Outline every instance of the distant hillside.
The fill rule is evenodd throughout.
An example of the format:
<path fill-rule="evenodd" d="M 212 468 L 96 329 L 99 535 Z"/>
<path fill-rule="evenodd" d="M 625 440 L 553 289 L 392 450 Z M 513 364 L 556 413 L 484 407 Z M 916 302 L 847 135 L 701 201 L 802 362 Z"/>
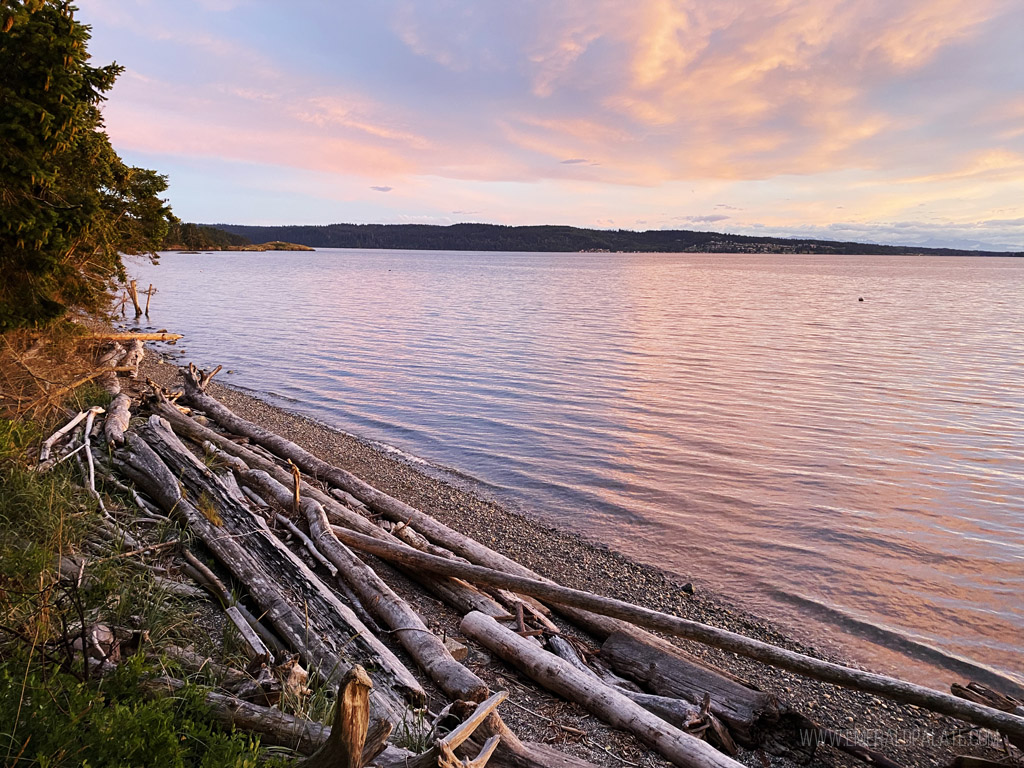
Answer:
<path fill-rule="evenodd" d="M 357 224 L 335 224 L 315 226 L 257 226 L 218 224 L 211 226 L 256 242 L 278 240 L 318 247 L 377 249 L 574 252 L 586 251 L 633 252 L 738 252 L 855 254 L 1008 255 L 994 252 L 891 246 L 821 240 L 747 236 L 684 230 L 654 230 L 639 232 L 624 230 L 599 230 L 562 226 L 509 226 L 486 224 L 427 225 Z"/>
<path fill-rule="evenodd" d="M 222 250 L 234 247 L 250 245 L 251 241 L 247 237 L 229 232 L 222 228 L 177 221 L 171 224 L 162 246 L 162 250 Z"/>

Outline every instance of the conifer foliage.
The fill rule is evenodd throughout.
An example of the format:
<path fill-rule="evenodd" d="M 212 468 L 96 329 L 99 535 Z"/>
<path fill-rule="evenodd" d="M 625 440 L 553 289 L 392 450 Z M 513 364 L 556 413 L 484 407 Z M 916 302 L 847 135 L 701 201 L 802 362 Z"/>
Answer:
<path fill-rule="evenodd" d="M 97 308 L 102 305 L 112 280 L 124 278 L 121 254 L 152 252 L 160 245 L 172 215 L 161 195 L 167 185 L 165 177 L 153 171 L 126 165 L 112 148 L 98 108 L 123 68 L 115 64 L 93 67 L 87 51 L 90 29 L 75 19 L 75 6 L 52 0 L 0 0 L 0 331 L 43 324 L 61 316 L 71 307 Z"/>

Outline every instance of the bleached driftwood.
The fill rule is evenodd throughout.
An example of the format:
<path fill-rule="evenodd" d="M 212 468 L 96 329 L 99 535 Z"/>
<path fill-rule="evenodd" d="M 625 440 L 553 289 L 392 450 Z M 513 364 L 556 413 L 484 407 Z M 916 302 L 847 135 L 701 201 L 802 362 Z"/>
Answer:
<path fill-rule="evenodd" d="M 112 399 L 104 424 L 104 433 L 107 443 L 119 445 L 124 443 L 124 434 L 129 426 L 131 415 L 130 411 L 131 399 L 127 394 L 118 394 Z"/>
<path fill-rule="evenodd" d="M 168 402 L 157 402 L 152 405 L 153 410 L 168 421 L 178 433 L 200 444 L 208 443 L 227 454 L 241 460 L 251 468 L 264 471 L 280 483 L 288 485 L 292 483 L 292 475 L 283 467 L 251 450 L 251 446 L 243 446 L 185 416 Z M 491 598 L 463 582 L 446 579 L 420 571 L 405 571 L 406 575 L 422 585 L 461 613 L 477 610 L 495 616 L 505 615 L 506 610 Z M 358 532 L 395 543 L 400 543 L 393 536 L 347 506 L 309 483 L 301 482 L 300 487 L 301 494 L 321 504 L 332 520 Z"/>
<path fill-rule="evenodd" d="M 184 337 L 180 334 L 161 332 L 150 333 L 146 332 L 111 332 L 109 333 L 98 333 L 92 334 L 91 338 L 99 340 L 116 341 L 132 341 L 136 340 L 145 341 L 175 341 Z"/>
<path fill-rule="evenodd" d="M 80 423 L 87 418 L 90 411 L 83 411 L 74 416 L 70 421 L 47 438 L 42 444 L 39 457 L 39 463 L 42 464 L 49 459 L 52 448 L 58 441 L 69 433 Z M 93 411 L 99 407 L 93 407 Z"/>
<path fill-rule="evenodd" d="M 235 697 L 211 691 L 205 694 L 205 700 L 213 720 L 222 727 L 259 734 L 263 745 L 288 747 L 302 754 L 311 755 L 328 740 L 332 731 L 332 727 L 286 714 L 276 707 L 269 707 L 247 702 Z M 392 724 L 384 720 L 372 721 L 366 735 L 362 756 L 365 765 L 370 763 L 382 752 L 385 744 L 393 729 Z M 140 683 L 149 695 L 160 697 L 172 696 L 185 687 L 186 682 L 168 677 L 161 677 Z"/>
<path fill-rule="evenodd" d="M 616 631 L 601 646 L 600 658 L 617 672 L 641 683 L 648 689 L 661 696 L 681 698 L 691 702 L 699 702 L 708 693 L 711 698 L 711 712 L 726 723 L 743 743 L 756 743 L 760 733 L 772 727 L 778 716 L 778 711 L 770 694 L 753 690 L 722 676 L 695 674 L 694 665 L 684 658 L 641 641 L 632 634 Z"/>
<path fill-rule="evenodd" d="M 121 364 L 126 367 L 130 368 L 129 377 L 135 380 L 138 376 L 138 370 L 145 353 L 145 348 L 144 343 L 140 338 L 135 338 L 129 344 L 127 348 L 127 352 Z"/>
<path fill-rule="evenodd" d="M 454 699 L 477 701 L 487 697 L 488 690 L 486 684 L 459 662 L 455 661 L 441 639 L 432 633 L 404 599 L 399 596 L 371 569 L 338 540 L 331 530 L 322 506 L 310 498 L 301 498 L 300 508 L 309 526 L 313 543 L 334 566 L 374 617 L 394 633 L 398 641 L 414 660 L 445 693 Z M 292 492 L 262 471 L 251 470 L 241 475 L 242 482 L 255 488 L 260 495 L 284 507 L 291 502 Z"/>
<path fill-rule="evenodd" d="M 208 377 L 193 367 L 183 372 L 186 398 L 232 432 L 242 435 L 272 451 L 282 458 L 291 460 L 304 471 L 349 493 L 383 516 L 400 524 L 412 525 L 432 542 L 471 562 L 496 570 L 532 579 L 543 580 L 538 574 L 467 536 L 454 530 L 419 510 L 374 488 L 357 477 L 318 458 L 294 443 L 240 417 L 204 391 Z M 559 610 L 576 624 L 602 640 L 617 630 L 632 632 L 641 640 L 650 640 L 648 653 L 654 655 L 665 654 L 654 642 L 655 638 L 634 627 L 622 624 L 614 618 L 598 615 L 574 605 L 562 605 Z M 689 660 L 694 677 L 706 679 L 708 688 L 727 685 L 728 679 L 693 660 Z M 753 694 L 761 703 L 756 707 L 766 724 L 777 716 L 777 708 L 766 694 Z M 756 743 L 757 729 L 740 728 L 737 733 L 746 743 Z M 353 526 L 355 530 L 385 541 L 385 537 Z M 487 606 L 473 606 L 462 603 L 460 610 L 481 609 Z M 464 595 L 441 596 L 451 603 Z M 667 654 L 677 661 L 683 658 L 682 654 Z M 482 611 L 491 615 L 496 615 L 491 607 Z M 703 698 L 699 696 L 692 703 L 699 703 Z"/>
<path fill-rule="evenodd" d="M 631 732 L 675 765 L 685 768 L 739 768 L 740 764 L 699 739 L 671 725 L 592 676 L 585 674 L 562 659 L 531 644 L 511 630 L 501 626 L 493 618 L 474 612 L 465 617 L 461 625 L 462 633 L 526 674 L 541 685 L 586 709 L 612 726 Z"/>
<path fill-rule="evenodd" d="M 391 544 L 350 532 L 338 532 L 339 538 L 350 546 L 386 559 L 483 584 L 502 587 L 564 605 L 571 605 L 732 652 L 781 668 L 840 686 L 863 691 L 944 714 L 999 731 L 1016 738 L 1024 736 L 1024 718 L 905 681 L 817 659 L 711 626 L 583 591 L 432 556 L 404 546 Z"/>
<path fill-rule="evenodd" d="M 370 634 L 354 614 L 268 529 L 264 521 L 232 498 L 218 479 L 188 452 L 165 423 L 156 416 L 139 429 L 139 436 L 130 433 L 125 446 L 117 451 L 118 466 L 168 512 L 183 516 L 194 532 L 249 593 L 282 638 L 294 650 L 302 654 L 313 671 L 335 684 L 355 662 L 373 671 L 377 684 L 371 697 L 376 717 L 399 723 L 408 701 L 421 702 L 425 694 L 417 681 L 387 647 Z M 180 493 L 179 480 L 190 494 L 188 500 Z"/>
<path fill-rule="evenodd" d="M 555 635 L 547 639 L 547 646 L 551 652 L 571 664 L 584 675 L 592 677 L 598 682 L 611 688 L 677 728 L 693 735 L 706 735 L 710 741 L 729 755 L 736 754 L 737 748 L 726 727 L 710 710 L 711 695 L 705 693 L 703 706 L 696 706 L 676 697 L 645 693 L 622 687 L 619 681 L 610 676 L 602 676 L 585 664 L 571 644 L 563 637 Z"/>

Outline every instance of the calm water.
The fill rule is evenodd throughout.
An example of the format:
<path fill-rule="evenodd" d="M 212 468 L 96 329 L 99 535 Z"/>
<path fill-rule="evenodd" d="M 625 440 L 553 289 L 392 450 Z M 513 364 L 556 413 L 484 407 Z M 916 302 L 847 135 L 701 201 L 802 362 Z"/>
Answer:
<path fill-rule="evenodd" d="M 527 511 L 724 592 L 745 605 L 810 634 L 820 645 L 841 644 L 872 665 L 941 687 L 956 679 L 985 677 L 966 662 L 1024 681 L 1024 260 L 975 258 L 463 253 L 322 250 L 312 254 L 166 254 L 160 266 L 137 265 L 140 282 L 157 284 L 150 323 L 186 334 L 187 359 L 234 370 L 226 382 L 289 400 L 291 408 L 458 471 Z"/>

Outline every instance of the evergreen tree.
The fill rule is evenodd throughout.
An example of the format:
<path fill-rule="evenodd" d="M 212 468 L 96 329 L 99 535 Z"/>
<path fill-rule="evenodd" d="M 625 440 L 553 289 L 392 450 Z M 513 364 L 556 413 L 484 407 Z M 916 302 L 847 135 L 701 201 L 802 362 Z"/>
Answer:
<path fill-rule="evenodd" d="M 166 189 L 166 178 L 156 172 L 126 165 L 111 147 L 98 107 L 122 70 L 117 64 L 91 67 L 87 50 L 89 28 L 75 20 L 73 5 L 52 0 L 0 0 L 0 265 L 0 331 L 44 323 L 62 315 L 70 307 L 100 308 L 113 279 L 124 279 L 121 254 L 153 252 L 159 245 L 172 218 L 167 203 L 158 196 Z"/>

